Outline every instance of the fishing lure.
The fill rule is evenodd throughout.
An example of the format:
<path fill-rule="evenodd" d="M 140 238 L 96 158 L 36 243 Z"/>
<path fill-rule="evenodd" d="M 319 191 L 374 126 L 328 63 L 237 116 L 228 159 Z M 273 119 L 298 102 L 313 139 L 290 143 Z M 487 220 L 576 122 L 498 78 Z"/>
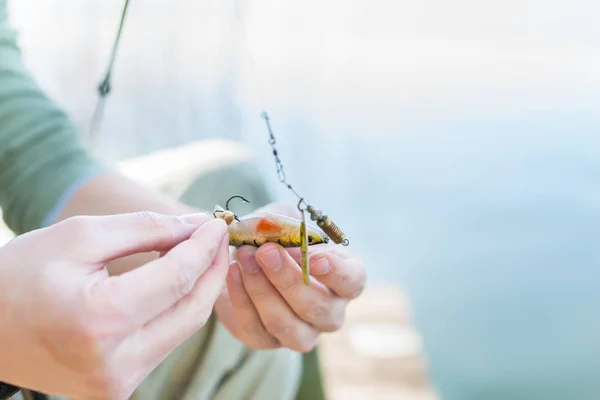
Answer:
<path fill-rule="evenodd" d="M 229 202 L 234 198 L 238 198 L 247 203 L 250 202 L 238 194 L 227 200 L 225 209 L 218 205 L 214 206 L 213 216 L 224 220 L 228 224 L 229 244 L 237 248 L 246 245 L 259 247 L 268 242 L 277 243 L 283 247 L 301 247 L 301 265 L 304 283 L 308 286 L 309 278 L 308 246 L 328 243 L 331 239 L 317 227 L 307 226 L 303 212 L 301 220 L 274 213 L 264 212 L 256 213 L 240 218 L 229 209 Z"/>
<path fill-rule="evenodd" d="M 271 128 L 268 115 L 264 111 L 261 116 L 265 119 L 270 136 L 269 142 L 272 146 L 279 180 L 300 199 L 297 206 L 302 215 L 300 220 L 277 214 L 267 212 L 263 212 L 240 218 L 229 209 L 229 202 L 234 198 L 238 198 L 247 203 L 250 202 L 238 194 L 227 199 L 225 210 L 217 204 L 213 211 L 213 217 L 225 220 L 227 224 L 230 237 L 230 245 L 237 247 L 248 245 L 259 247 L 268 242 L 277 243 L 284 247 L 301 247 L 301 266 L 304 284 L 309 285 L 310 265 L 308 255 L 308 246 L 317 244 L 328 243 L 331 239 L 335 244 L 349 245 L 349 241 L 341 229 L 326 215 L 311 205 L 306 203 L 286 180 L 282 164 L 275 146 L 276 141 Z M 305 212 L 309 213 L 311 220 L 316 222 L 320 229 L 307 225 Z"/>
<path fill-rule="evenodd" d="M 244 245 L 248 245 L 259 247 L 268 242 L 277 243 L 283 247 L 301 247 L 304 239 L 308 245 L 324 244 L 329 242 L 329 237 L 319 229 L 315 227 L 308 226 L 300 220 L 283 215 L 267 212 L 254 213 L 240 218 L 229 209 L 229 202 L 235 198 L 239 198 L 244 202 L 248 203 L 250 202 L 241 196 L 235 195 L 228 199 L 224 210 L 219 204 L 214 207 L 213 216 L 224 220 L 228 224 L 229 240 L 229 245 L 236 247 L 240 247 Z"/>

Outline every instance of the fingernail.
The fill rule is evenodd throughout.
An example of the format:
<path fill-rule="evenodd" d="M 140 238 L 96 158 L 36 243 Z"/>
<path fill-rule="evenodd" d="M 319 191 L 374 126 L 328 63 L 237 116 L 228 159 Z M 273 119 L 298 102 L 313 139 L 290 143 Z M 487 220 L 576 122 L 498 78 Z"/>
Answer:
<path fill-rule="evenodd" d="M 259 256 L 259 260 L 264 268 L 272 271 L 276 271 L 280 269 L 282 265 L 281 256 L 278 249 L 277 248 L 261 253 Z"/>
<path fill-rule="evenodd" d="M 180 216 L 179 215 L 179 219 L 186 223 L 197 225 L 203 224 L 204 223 L 210 219 L 209 215 L 206 213 L 193 213 L 195 214 L 191 214 Z"/>
<path fill-rule="evenodd" d="M 229 269 L 229 274 L 234 282 L 238 283 L 242 283 L 242 279 L 238 264 L 234 262 L 230 264 Z"/>
<path fill-rule="evenodd" d="M 330 265 L 327 256 L 323 255 L 312 262 L 311 269 L 311 273 L 317 275 L 323 274 L 327 274 L 330 270 Z"/>

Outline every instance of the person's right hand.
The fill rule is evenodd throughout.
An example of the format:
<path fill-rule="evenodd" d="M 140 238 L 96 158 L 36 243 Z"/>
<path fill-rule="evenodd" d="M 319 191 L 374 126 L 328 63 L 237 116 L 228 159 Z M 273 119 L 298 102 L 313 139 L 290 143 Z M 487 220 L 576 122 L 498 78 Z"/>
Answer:
<path fill-rule="evenodd" d="M 79 399 L 127 399 L 145 377 L 181 343 L 205 324 L 211 314 L 215 300 L 223 287 L 229 264 L 229 241 L 225 223 L 218 219 L 210 219 L 208 215 L 194 215 L 180 218 L 149 213 L 136 213 L 110 216 L 70 218 L 50 227 L 30 232 L 16 238 L 0 249 L 0 381 L 46 393 Z M 163 256 L 138 268 L 118 276 L 109 276 L 105 266 L 109 261 L 131 254 L 159 250 Z"/>

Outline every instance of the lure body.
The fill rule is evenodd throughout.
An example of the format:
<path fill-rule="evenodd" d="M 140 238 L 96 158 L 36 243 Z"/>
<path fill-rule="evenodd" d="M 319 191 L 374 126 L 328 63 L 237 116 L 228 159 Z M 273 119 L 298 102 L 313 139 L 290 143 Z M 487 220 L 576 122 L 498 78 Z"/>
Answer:
<path fill-rule="evenodd" d="M 238 219 L 234 219 L 231 211 L 224 210 L 220 206 L 216 206 L 214 212 L 215 217 L 223 219 L 228 223 L 229 243 L 231 246 L 240 247 L 244 245 L 248 245 L 258 247 L 268 242 L 277 243 L 284 247 L 301 247 L 302 243 L 301 220 L 282 215 L 265 212 L 253 214 Z M 306 241 L 307 245 L 313 245 L 329 242 L 329 237 L 318 228 L 306 225 Z"/>
<path fill-rule="evenodd" d="M 213 211 L 214 217 L 222 219 L 228 224 L 229 244 L 235 247 L 240 247 L 244 245 L 259 247 L 268 242 L 277 243 L 284 247 L 301 247 L 301 266 L 304 285 L 309 286 L 310 269 L 308 253 L 308 246 L 323 243 L 328 243 L 330 239 L 325 233 L 318 228 L 307 225 L 304 211 L 302 210 L 302 219 L 300 220 L 282 215 L 265 212 L 252 214 L 239 219 L 228 207 L 228 203 L 233 197 L 228 200 L 225 210 L 217 204 Z M 238 197 L 247 202 L 242 196 L 233 196 Z"/>

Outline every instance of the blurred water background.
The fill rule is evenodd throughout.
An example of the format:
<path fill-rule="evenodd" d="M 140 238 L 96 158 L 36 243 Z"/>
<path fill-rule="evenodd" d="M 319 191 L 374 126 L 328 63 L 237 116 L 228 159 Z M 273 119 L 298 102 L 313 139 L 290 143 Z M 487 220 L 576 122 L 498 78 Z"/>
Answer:
<path fill-rule="evenodd" d="M 600 213 L 600 23 L 600 3 L 583 0 L 438 1 L 330 0 L 236 2 L 247 32 L 247 45 L 243 40 L 233 0 L 132 1 L 102 125 L 100 149 L 106 160 L 115 161 L 205 138 L 219 137 L 239 140 L 250 146 L 264 175 L 281 201 L 295 200 L 277 181 L 266 130 L 259 114 L 265 106 L 271 117 L 287 176 L 303 195 L 325 210 L 347 231 L 353 249 L 365 258 L 371 282 L 398 283 L 409 295 L 437 384 L 448 399 L 600 399 L 600 313 L 598 230 Z M 95 89 L 105 69 L 123 1 L 22 0 L 9 2 L 14 25 L 20 31 L 25 59 L 44 88 L 67 109 L 82 130 L 88 125 L 96 99 Z M 255 72 L 250 71 L 247 47 L 252 55 Z"/>

